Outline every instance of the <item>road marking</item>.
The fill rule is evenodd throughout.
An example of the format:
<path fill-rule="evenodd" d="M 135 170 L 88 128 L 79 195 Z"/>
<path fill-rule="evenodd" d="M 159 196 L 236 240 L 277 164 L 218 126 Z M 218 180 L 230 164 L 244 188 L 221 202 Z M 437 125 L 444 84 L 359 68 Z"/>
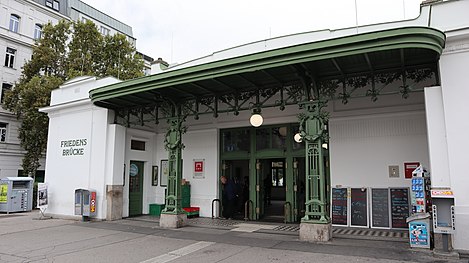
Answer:
<path fill-rule="evenodd" d="M 245 232 L 253 232 L 257 231 L 261 229 L 267 229 L 271 230 L 278 226 L 274 225 L 270 225 L 254 224 L 245 223 L 242 223 L 235 225 L 237 227 L 235 228 L 230 231 Z"/>
<path fill-rule="evenodd" d="M 209 242 L 201 241 L 173 251 L 167 253 L 147 260 L 140 262 L 143 263 L 162 263 L 169 262 L 178 258 L 189 254 L 209 246 L 216 243 L 212 242 Z"/>

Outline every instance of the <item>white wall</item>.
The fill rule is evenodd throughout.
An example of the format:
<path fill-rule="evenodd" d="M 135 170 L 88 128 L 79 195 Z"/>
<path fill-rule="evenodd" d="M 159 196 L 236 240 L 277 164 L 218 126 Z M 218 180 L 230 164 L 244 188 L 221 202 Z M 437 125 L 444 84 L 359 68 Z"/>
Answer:
<path fill-rule="evenodd" d="M 430 161 L 431 180 L 432 188 L 451 188 L 451 185 L 449 173 L 449 164 L 447 144 L 446 128 L 442 95 L 441 87 L 429 87 L 425 89 L 426 114 L 428 134 L 428 138 Z"/>
<path fill-rule="evenodd" d="M 79 77 L 68 82 L 52 92 L 51 101 L 51 106 L 40 110 L 49 114 L 49 128 L 46 163 L 46 173 L 45 177 L 48 184 L 49 202 L 47 213 L 68 217 L 74 217 L 74 191 L 78 188 L 97 190 L 97 219 L 104 219 L 106 215 L 106 183 L 111 181 L 106 173 L 111 174 L 119 171 L 119 167 L 114 168 L 113 162 L 108 161 L 108 147 L 119 149 L 118 140 L 123 141 L 123 131 L 109 124 L 113 117 L 107 109 L 94 106 L 88 97 L 88 93 L 91 88 L 118 82 L 115 78 L 106 78 L 98 80 L 92 77 Z M 68 146 L 63 143 L 70 140 L 86 140 L 86 144 L 78 146 Z M 64 151 L 71 148 L 82 149 L 83 154 L 75 155 L 64 155 Z M 106 168 L 106 165 L 111 165 L 111 168 Z"/>
<path fill-rule="evenodd" d="M 467 188 L 469 186 L 468 165 L 468 159 L 469 139 L 468 135 L 469 125 L 468 117 L 469 109 L 469 104 L 466 99 L 469 98 L 469 80 L 467 77 L 467 65 L 469 65 L 469 32 L 466 32 L 464 37 L 460 36 L 449 40 L 446 47 L 448 51 L 443 54 L 440 60 L 441 86 L 444 109 L 448 149 L 449 167 L 449 171 L 451 186 L 455 196 L 455 216 L 456 232 L 454 235 L 454 247 L 457 249 L 469 250 L 469 192 Z"/>
<path fill-rule="evenodd" d="M 218 191 L 219 163 L 218 152 L 219 154 L 218 139 L 218 130 L 214 128 L 213 129 L 199 130 L 187 133 L 184 137 L 184 143 L 186 148 L 183 152 L 183 162 L 184 166 L 183 171 L 183 178 L 191 182 L 191 206 L 196 206 L 200 207 L 200 216 L 207 217 L 211 217 L 211 203 L 213 199 L 217 198 Z M 197 179 L 193 178 L 194 172 L 194 159 L 205 159 L 205 178 L 201 179 Z"/>
<path fill-rule="evenodd" d="M 105 196 L 104 179 L 105 147 L 103 147 L 106 142 L 107 120 L 107 110 L 93 106 L 90 101 L 84 105 L 65 110 L 49 113 L 50 119 L 49 125 L 48 148 L 46 163 L 46 181 L 49 185 L 49 202 L 48 213 L 69 216 L 74 216 L 74 193 L 75 189 L 80 188 L 93 189 L 97 191 L 97 218 L 105 218 L 106 213 L 104 200 Z M 63 156 L 63 150 L 70 147 L 61 147 L 61 141 L 76 140 L 77 139 L 87 139 L 86 145 L 82 147 L 84 151 L 84 155 Z"/>
<path fill-rule="evenodd" d="M 409 187 L 411 182 L 404 178 L 404 162 L 420 162 L 423 166 L 428 166 L 428 152 L 425 119 L 424 112 L 412 112 L 349 117 L 333 118 L 329 121 L 330 143 L 331 184 L 334 188 L 338 185 L 346 187 Z M 399 178 L 389 178 L 388 165 L 399 165 Z"/>

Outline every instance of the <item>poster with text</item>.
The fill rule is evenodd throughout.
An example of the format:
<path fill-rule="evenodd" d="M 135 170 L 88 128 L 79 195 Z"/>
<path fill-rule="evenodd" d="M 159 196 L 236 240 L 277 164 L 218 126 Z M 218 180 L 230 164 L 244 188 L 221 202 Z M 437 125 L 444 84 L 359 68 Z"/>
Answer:
<path fill-rule="evenodd" d="M 205 159 L 193 159 L 194 167 L 193 174 L 193 178 L 196 179 L 204 179 L 205 177 Z"/>
<path fill-rule="evenodd" d="M 43 209 L 47 208 L 48 204 L 48 194 L 47 183 L 38 183 L 37 198 L 37 208 Z"/>
<path fill-rule="evenodd" d="M 1 184 L 0 187 L 0 203 L 5 203 L 7 202 L 8 190 L 8 185 L 6 184 Z"/>

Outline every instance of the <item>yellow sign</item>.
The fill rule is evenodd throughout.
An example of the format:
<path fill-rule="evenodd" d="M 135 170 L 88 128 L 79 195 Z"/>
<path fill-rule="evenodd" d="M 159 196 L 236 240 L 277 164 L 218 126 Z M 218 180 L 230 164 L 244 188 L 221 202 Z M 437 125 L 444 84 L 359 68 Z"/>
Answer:
<path fill-rule="evenodd" d="M 431 196 L 434 197 L 453 197 L 453 192 L 450 190 L 432 190 L 431 192 Z"/>
<path fill-rule="evenodd" d="M 0 186 L 0 203 L 5 203 L 7 202 L 8 186 L 7 184 L 3 184 L 1 185 Z"/>

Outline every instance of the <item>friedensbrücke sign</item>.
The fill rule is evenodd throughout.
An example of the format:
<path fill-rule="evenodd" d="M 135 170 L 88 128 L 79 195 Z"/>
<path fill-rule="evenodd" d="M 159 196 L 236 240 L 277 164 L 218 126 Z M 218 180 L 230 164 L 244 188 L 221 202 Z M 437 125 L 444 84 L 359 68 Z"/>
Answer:
<path fill-rule="evenodd" d="M 72 140 L 63 140 L 60 142 L 60 146 L 62 151 L 62 156 L 79 156 L 84 155 L 85 151 L 85 147 L 87 144 L 87 139 L 76 139 Z"/>

